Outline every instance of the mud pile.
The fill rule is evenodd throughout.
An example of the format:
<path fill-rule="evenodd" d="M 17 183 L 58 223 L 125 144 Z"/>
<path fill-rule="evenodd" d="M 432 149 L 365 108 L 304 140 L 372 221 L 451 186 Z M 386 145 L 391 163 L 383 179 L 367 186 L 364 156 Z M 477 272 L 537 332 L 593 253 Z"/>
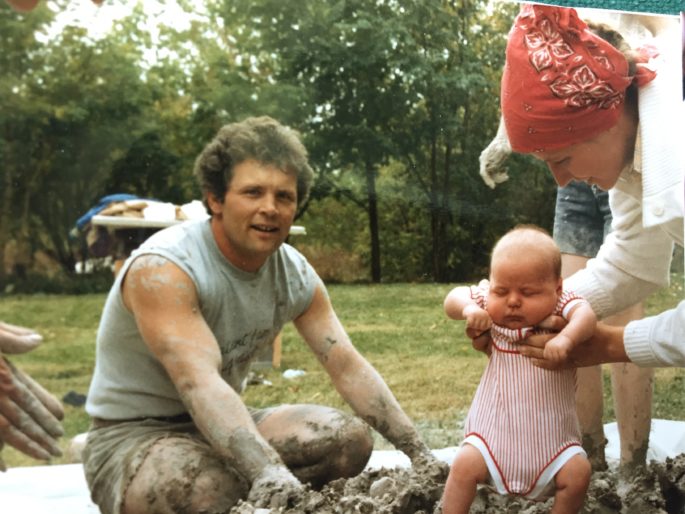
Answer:
<path fill-rule="evenodd" d="M 383 469 L 365 472 L 354 478 L 332 482 L 319 491 L 310 491 L 294 501 L 292 506 L 277 512 L 285 514 L 436 514 L 440 511 L 438 507 L 446 476 L 437 479 L 420 475 L 409 469 Z M 624 482 L 614 471 L 594 472 L 583 512 L 587 514 L 681 514 L 685 513 L 685 454 L 661 463 L 654 463 Z M 471 514 L 526 514 L 549 513 L 553 499 L 542 502 L 532 502 L 517 498 L 506 498 L 482 488 L 471 509 Z M 256 509 L 249 504 L 243 503 L 231 510 L 231 514 L 264 514 L 271 511 L 265 509 Z"/>

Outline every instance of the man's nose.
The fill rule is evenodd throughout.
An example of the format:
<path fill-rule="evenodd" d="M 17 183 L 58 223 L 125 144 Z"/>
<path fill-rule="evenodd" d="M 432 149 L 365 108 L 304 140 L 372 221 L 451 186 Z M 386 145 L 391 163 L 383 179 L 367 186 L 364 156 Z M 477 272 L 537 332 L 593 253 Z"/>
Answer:
<path fill-rule="evenodd" d="M 267 194 L 263 196 L 260 206 L 260 210 L 265 214 L 272 215 L 278 212 L 277 202 L 275 196 L 270 194 Z"/>

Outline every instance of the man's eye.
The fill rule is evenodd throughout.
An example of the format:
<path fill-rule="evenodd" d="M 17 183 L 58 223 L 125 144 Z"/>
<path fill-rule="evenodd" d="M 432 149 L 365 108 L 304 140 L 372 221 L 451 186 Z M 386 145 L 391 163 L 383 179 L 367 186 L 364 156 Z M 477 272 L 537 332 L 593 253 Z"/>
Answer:
<path fill-rule="evenodd" d="M 295 197 L 292 194 L 288 193 L 282 193 L 280 194 L 279 195 L 279 199 L 286 202 L 293 202 L 295 201 Z"/>

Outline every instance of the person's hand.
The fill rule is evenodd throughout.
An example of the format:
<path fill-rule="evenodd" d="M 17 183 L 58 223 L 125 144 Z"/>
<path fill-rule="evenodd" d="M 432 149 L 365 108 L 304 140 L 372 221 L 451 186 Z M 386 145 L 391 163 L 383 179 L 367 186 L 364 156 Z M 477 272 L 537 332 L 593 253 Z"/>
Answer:
<path fill-rule="evenodd" d="M 63 411 L 59 402 L 49 393 L 30 377 L 16 368 L 2 353 L 22 353 L 32 350 L 42 341 L 42 337 L 32 330 L 0 322 L 0 451 L 5 443 L 32 457 L 46 461 L 52 456 L 60 456 L 61 452 L 55 440 L 64 433 L 59 421 L 63 418 Z M 6 467 L 0 457 L 0 470 L 4 471 Z"/>
<path fill-rule="evenodd" d="M 565 359 L 552 357 L 557 355 L 556 350 L 547 350 L 548 343 L 556 338 L 559 332 L 567 325 L 567 321 L 563 317 L 555 315 L 550 315 L 536 326 L 549 332 L 545 333 L 539 333 L 530 335 L 520 342 L 518 349 L 521 354 L 532 359 L 532 363 L 536 366 L 551 370 L 575 367 L 572 362 L 570 356 L 567 354 Z"/>
<path fill-rule="evenodd" d="M 571 350 L 573 349 L 573 343 L 568 337 L 563 334 L 558 334 L 547 342 L 543 350 L 543 358 L 546 360 L 556 364 L 562 364 L 567 361 Z"/>
<path fill-rule="evenodd" d="M 9 354 L 14 354 L 25 353 L 34 349 L 41 343 L 43 339 L 41 335 L 31 329 L 6 323 L 0 321 L 0 353 Z"/>
<path fill-rule="evenodd" d="M 624 327 L 607 325 L 602 323 L 597 323 L 595 332 L 591 338 L 575 346 L 570 352 L 567 360 L 563 363 L 556 363 L 544 358 L 544 349 L 548 342 L 556 336 L 556 334 L 538 334 L 532 335 L 523 340 L 519 346 L 519 350 L 521 354 L 532 359 L 532 363 L 539 367 L 547 369 L 555 369 L 590 366 L 612 362 L 629 362 L 623 342 Z M 557 320 L 551 320 L 550 326 L 555 323 L 558 329 L 562 328 Z"/>
<path fill-rule="evenodd" d="M 253 482 L 248 497 L 248 502 L 256 507 L 275 509 L 292 507 L 294 502 L 301 497 L 305 490 L 305 486 L 292 474 L 288 468 L 282 465 L 270 465 L 265 467 Z"/>
<path fill-rule="evenodd" d="M 463 316 L 466 321 L 466 333 L 469 338 L 474 339 L 490 329 L 492 325 L 492 320 L 489 314 L 482 308 L 475 304 L 471 304 L 464 307 L 463 312 Z"/>
<path fill-rule="evenodd" d="M 483 310 L 486 314 L 489 321 L 487 324 L 487 328 L 483 330 L 474 329 L 470 329 L 468 325 L 469 323 L 467 319 L 466 335 L 472 340 L 472 345 L 475 350 L 485 353 L 489 356 L 491 352 L 491 348 L 492 340 L 490 330 L 492 324 L 492 320 L 487 312 Z M 483 278 L 478 284 L 478 288 L 489 288 L 489 280 Z M 463 311 L 462 314 L 466 314 Z"/>
<path fill-rule="evenodd" d="M 438 459 L 429 451 L 425 451 L 415 456 L 412 460 L 412 467 L 415 472 L 423 477 L 429 477 L 438 481 L 444 482 L 449 472 L 449 466 L 444 462 Z"/>

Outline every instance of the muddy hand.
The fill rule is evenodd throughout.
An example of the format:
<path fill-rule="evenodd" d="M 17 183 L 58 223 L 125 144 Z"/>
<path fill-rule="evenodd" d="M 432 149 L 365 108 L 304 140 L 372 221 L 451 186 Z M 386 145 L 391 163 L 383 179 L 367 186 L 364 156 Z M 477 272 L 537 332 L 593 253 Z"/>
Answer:
<path fill-rule="evenodd" d="M 52 456 L 61 456 L 61 451 L 55 440 L 64 434 L 60 423 L 63 413 L 61 406 L 57 400 L 32 379 L 19 370 L 6 359 L 0 355 L 0 442 L 7 444 L 28 455 L 37 459 L 47 460 Z M 0 463 L 0 468 L 5 467 Z"/>
<path fill-rule="evenodd" d="M 448 474 L 449 470 L 449 466 L 444 462 L 438 459 L 429 451 L 420 454 L 412 459 L 412 467 L 418 475 L 432 478 L 438 480 L 444 481 Z"/>
<path fill-rule="evenodd" d="M 295 500 L 301 497 L 306 487 L 284 466 L 280 465 L 271 465 L 264 468 L 264 469 L 253 482 L 248 498 L 249 502 L 256 507 L 263 507 L 273 509 L 292 507 Z"/>
<path fill-rule="evenodd" d="M 41 335 L 30 329 L 6 323 L 0 321 L 0 353 L 13 354 L 25 353 L 34 349 L 41 343 L 43 339 Z"/>

